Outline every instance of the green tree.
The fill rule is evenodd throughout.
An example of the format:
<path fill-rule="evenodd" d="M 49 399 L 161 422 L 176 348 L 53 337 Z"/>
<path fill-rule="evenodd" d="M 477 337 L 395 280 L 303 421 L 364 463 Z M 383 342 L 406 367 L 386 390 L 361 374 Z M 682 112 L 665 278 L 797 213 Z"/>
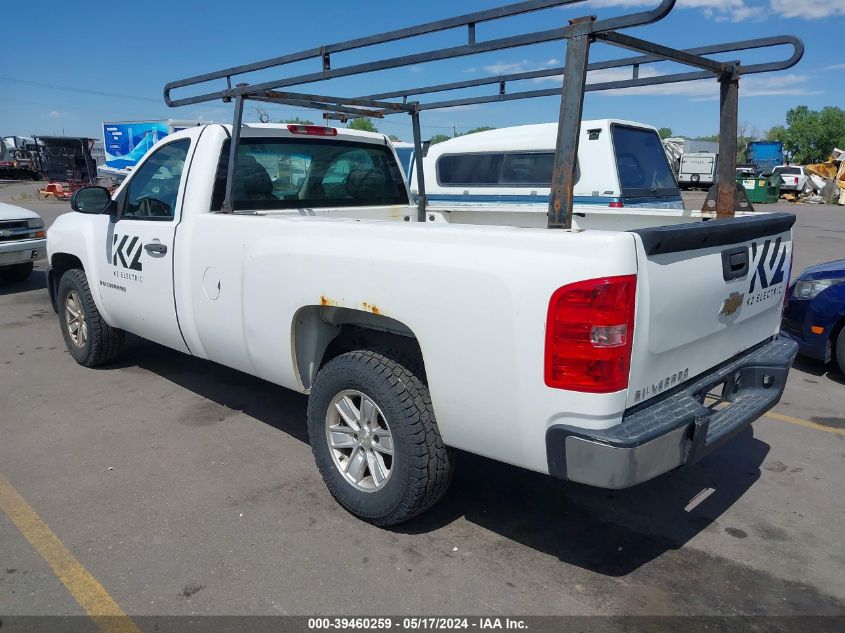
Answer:
<path fill-rule="evenodd" d="M 765 140 L 770 141 L 783 141 L 785 137 L 786 133 L 786 128 L 781 125 L 776 125 L 771 128 L 766 132 L 765 136 Z"/>
<path fill-rule="evenodd" d="M 401 142 L 401 140 L 396 134 L 392 134 L 388 137 L 391 142 Z"/>
<path fill-rule="evenodd" d="M 378 132 L 377 128 L 370 118 L 363 117 L 361 118 L 357 118 L 350 121 L 347 126 L 350 129 L 369 132 Z"/>
<path fill-rule="evenodd" d="M 453 137 L 443 134 L 438 134 L 433 136 L 432 136 L 430 140 L 430 144 L 432 145 L 446 141 L 451 139 Z"/>
<path fill-rule="evenodd" d="M 310 120 L 304 119 L 297 117 L 293 117 L 280 121 L 280 123 L 288 124 L 301 125 L 314 125 L 314 122 Z"/>
<path fill-rule="evenodd" d="M 665 127 L 658 129 L 658 133 L 661 139 L 665 139 L 670 137 L 672 136 L 672 132 L 671 128 Z"/>
<path fill-rule="evenodd" d="M 466 135 L 481 132 L 488 131 L 496 129 L 495 127 L 487 126 L 480 126 L 482 127 L 477 127 L 469 130 L 463 134 L 458 134 L 461 135 Z"/>
<path fill-rule="evenodd" d="M 818 111 L 811 110 L 803 104 L 789 110 L 786 115 L 787 126 L 783 136 L 784 148 L 794 163 L 805 164 L 826 161 L 834 147 L 845 148 L 845 110 L 835 106 L 828 106 Z"/>

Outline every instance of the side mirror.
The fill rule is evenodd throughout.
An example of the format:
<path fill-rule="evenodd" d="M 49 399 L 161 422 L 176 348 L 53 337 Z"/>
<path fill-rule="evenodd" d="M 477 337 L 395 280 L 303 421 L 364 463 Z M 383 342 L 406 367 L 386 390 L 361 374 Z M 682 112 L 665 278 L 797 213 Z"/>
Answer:
<path fill-rule="evenodd" d="M 106 210 L 111 202 L 111 195 L 108 189 L 98 186 L 90 186 L 79 189 L 72 195 L 71 202 L 71 208 L 75 211 L 88 214 L 100 214 Z"/>

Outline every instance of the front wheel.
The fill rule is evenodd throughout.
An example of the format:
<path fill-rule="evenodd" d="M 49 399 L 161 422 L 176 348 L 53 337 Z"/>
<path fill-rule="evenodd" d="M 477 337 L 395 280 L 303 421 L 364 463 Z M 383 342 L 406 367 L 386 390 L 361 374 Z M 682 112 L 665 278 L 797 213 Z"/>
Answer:
<path fill-rule="evenodd" d="M 416 372 L 401 362 L 379 352 L 367 350 L 345 353 L 329 361 L 317 374 L 308 404 L 308 424 L 310 441 L 317 466 L 331 494 L 350 513 L 375 525 L 386 526 L 406 521 L 431 507 L 443 496 L 450 482 L 454 458 L 452 451 L 444 445 L 437 427 L 428 390 Z"/>
<path fill-rule="evenodd" d="M 57 294 L 61 329 L 68 351 L 79 364 L 89 368 L 109 362 L 117 355 L 124 340 L 124 332 L 108 325 L 100 314 L 93 299 L 84 270 L 72 269 L 63 274 L 59 283 Z"/>
<path fill-rule="evenodd" d="M 837 363 L 842 373 L 845 374 L 845 325 L 840 330 L 836 339 L 835 352 Z"/>

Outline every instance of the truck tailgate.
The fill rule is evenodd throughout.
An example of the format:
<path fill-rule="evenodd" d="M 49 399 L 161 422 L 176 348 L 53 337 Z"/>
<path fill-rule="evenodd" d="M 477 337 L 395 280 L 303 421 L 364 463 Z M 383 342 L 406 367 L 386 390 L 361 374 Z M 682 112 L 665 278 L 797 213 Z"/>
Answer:
<path fill-rule="evenodd" d="M 792 250 L 791 229 L 796 216 L 782 213 L 764 214 L 760 213 L 731 219 L 635 230 L 638 255 L 637 307 L 627 401 L 628 407 L 640 404 L 683 383 L 770 338 L 779 331 L 784 294 L 789 280 Z"/>

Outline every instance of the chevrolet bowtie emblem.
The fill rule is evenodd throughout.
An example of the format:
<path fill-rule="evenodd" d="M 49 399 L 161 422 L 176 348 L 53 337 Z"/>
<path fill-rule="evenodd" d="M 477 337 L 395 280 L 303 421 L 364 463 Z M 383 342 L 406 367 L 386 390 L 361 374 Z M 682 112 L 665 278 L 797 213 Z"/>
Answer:
<path fill-rule="evenodd" d="M 729 316 L 738 310 L 742 303 L 744 297 L 744 293 L 733 292 L 724 300 L 719 314 Z"/>

